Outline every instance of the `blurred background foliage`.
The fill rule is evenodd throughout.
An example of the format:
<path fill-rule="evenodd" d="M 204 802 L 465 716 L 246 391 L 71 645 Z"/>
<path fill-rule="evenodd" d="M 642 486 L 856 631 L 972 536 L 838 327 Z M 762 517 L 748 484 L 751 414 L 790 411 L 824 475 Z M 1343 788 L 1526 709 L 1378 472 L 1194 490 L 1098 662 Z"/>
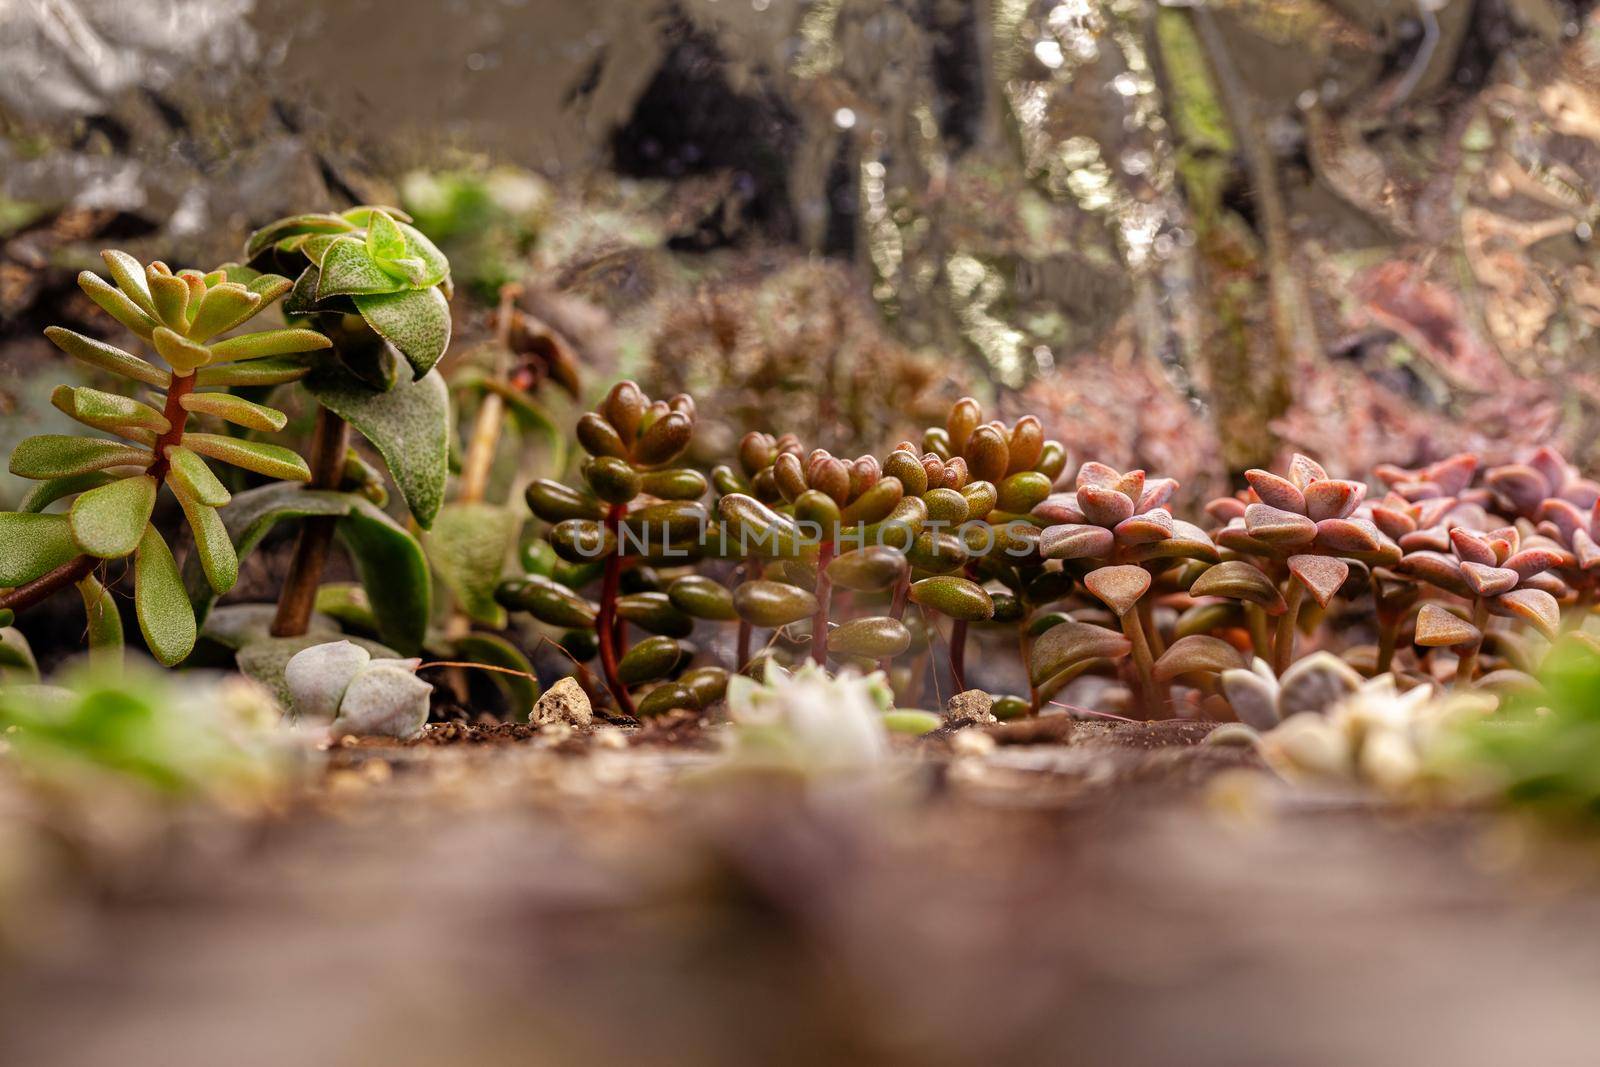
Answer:
<path fill-rule="evenodd" d="M 13 0 L 0 15 L 0 448 L 56 419 L 45 399 L 63 367 L 38 331 L 52 321 L 108 331 L 71 283 L 103 243 L 184 265 L 230 259 L 251 226 L 286 213 L 366 201 L 403 204 L 457 264 L 459 349 L 484 337 L 498 286 L 519 279 L 541 343 L 584 370 L 584 400 L 624 373 L 656 392 L 691 389 L 723 430 L 697 443 L 722 451 L 745 429 L 787 430 L 843 454 L 892 444 L 970 390 L 1011 413 L 1032 410 L 1081 457 L 1177 476 L 1196 500 L 1293 448 L 1319 456 L 1336 476 L 1385 460 L 1414 465 L 1469 446 L 1499 457 L 1548 441 L 1593 464 L 1600 397 L 1600 288 L 1593 231 L 1600 204 L 1600 18 L 1578 0 L 1220 0 L 1201 6 L 1130 0 L 470 0 L 322 4 L 288 0 Z"/>

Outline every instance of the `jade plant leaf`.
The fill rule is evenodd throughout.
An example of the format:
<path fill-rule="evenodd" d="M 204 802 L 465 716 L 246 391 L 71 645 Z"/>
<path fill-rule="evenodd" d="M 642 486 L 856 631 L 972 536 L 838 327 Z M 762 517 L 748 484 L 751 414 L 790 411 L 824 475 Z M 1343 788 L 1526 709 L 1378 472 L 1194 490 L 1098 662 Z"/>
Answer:
<path fill-rule="evenodd" d="M 325 368 L 308 378 L 305 388 L 320 403 L 355 427 L 381 454 L 412 515 L 421 527 L 429 529 L 442 504 L 448 470 L 449 408 L 448 391 L 441 376 L 432 372 L 418 381 L 400 384 L 388 392 L 373 392 L 340 368 Z"/>
<path fill-rule="evenodd" d="M 115 441 L 66 435 L 46 434 L 28 438 L 17 445 L 11 456 L 10 472 L 20 477 L 39 479 L 57 478 L 120 466 L 148 466 L 152 459 L 151 450 Z"/>
<path fill-rule="evenodd" d="M 508 508 L 484 503 L 450 503 L 442 507 L 431 529 L 424 538 L 430 561 L 441 580 L 450 591 L 460 609 L 475 621 L 497 628 L 505 626 L 505 611 L 494 599 L 494 592 L 500 581 L 502 569 L 522 527 L 521 518 Z"/>
<path fill-rule="evenodd" d="M 307 489 L 295 484 L 272 484 L 238 494 L 221 515 L 238 557 L 245 558 L 277 522 L 316 516 L 338 517 L 338 535 L 352 556 L 384 639 L 409 655 L 419 650 L 425 637 L 431 605 L 431 580 L 423 548 L 405 529 L 359 494 Z M 186 563 L 185 585 L 202 621 L 216 597 L 197 559 Z"/>
<path fill-rule="evenodd" d="M 226 393 L 190 393 L 181 398 L 180 405 L 190 413 L 213 416 L 243 427 L 263 432 L 274 432 L 282 430 L 287 423 L 287 416 L 278 410 Z"/>
<path fill-rule="evenodd" d="M 84 552 L 105 559 L 123 558 L 138 548 L 154 507 L 157 491 L 156 480 L 147 474 L 118 480 L 83 493 L 74 501 L 69 516 L 73 537 Z"/>
<path fill-rule="evenodd" d="M 336 296 L 393 293 L 405 283 L 388 274 L 372 255 L 367 245 L 353 238 L 334 242 L 322 256 L 316 295 L 318 302 Z"/>
<path fill-rule="evenodd" d="M 18 510 L 24 512 L 40 512 L 59 499 L 106 484 L 116 479 L 115 475 L 103 470 L 43 480 L 34 485 L 23 499 Z"/>
<path fill-rule="evenodd" d="M 123 655 L 124 637 L 122 622 L 114 598 L 92 574 L 76 583 L 86 612 L 88 646 L 90 662 L 96 666 L 121 664 Z"/>
<path fill-rule="evenodd" d="M 137 550 L 135 569 L 135 607 L 141 630 L 154 657 L 165 666 L 174 666 L 183 660 L 193 648 L 197 634 L 196 620 L 173 554 L 154 526 L 147 525 Z"/>
<path fill-rule="evenodd" d="M 36 514 L 28 512 L 0 512 L 0 544 L 6 548 L 0 552 L 0 587 L 19 586 L 32 581 L 76 557 L 80 551 L 73 538 L 68 517 L 60 514 Z"/>
<path fill-rule="evenodd" d="M 412 366 L 415 377 L 420 378 L 427 374 L 444 354 L 451 336 L 451 320 L 448 302 L 437 287 L 353 296 L 356 306 L 372 328 L 398 349 Z"/>
<path fill-rule="evenodd" d="M 207 433 L 187 433 L 184 439 L 186 446 L 202 455 L 272 478 L 295 481 L 308 481 L 311 473 L 304 460 L 295 452 L 282 446 Z"/>

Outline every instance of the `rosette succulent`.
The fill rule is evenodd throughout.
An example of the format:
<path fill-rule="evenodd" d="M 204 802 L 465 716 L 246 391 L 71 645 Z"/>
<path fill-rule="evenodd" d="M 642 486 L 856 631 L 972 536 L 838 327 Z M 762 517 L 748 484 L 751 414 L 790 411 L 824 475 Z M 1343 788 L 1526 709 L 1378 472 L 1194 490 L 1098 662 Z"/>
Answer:
<path fill-rule="evenodd" d="M 52 326 L 45 334 L 63 351 L 91 367 L 145 386 L 149 401 L 85 386 L 59 386 L 51 397 L 54 406 L 84 426 L 111 436 L 47 434 L 26 439 L 11 454 L 10 472 L 39 482 L 16 513 L 0 513 L 0 537 L 8 546 L 0 572 L 0 586 L 18 586 L 3 598 L 8 608 L 22 607 L 70 581 L 79 583 L 93 620 L 98 612 L 108 634 L 113 623 L 93 600 L 103 592 L 89 574 L 103 560 L 134 556 L 136 613 L 147 645 L 162 664 L 183 661 L 194 645 L 197 625 L 176 561 L 165 539 L 150 521 L 162 485 L 173 493 L 188 520 L 205 580 L 217 595 L 231 588 L 239 573 L 235 547 L 218 512 L 232 497 L 206 461 L 229 464 L 274 479 L 304 481 L 310 473 L 302 457 L 287 448 L 238 435 L 191 429 L 190 417 L 214 419 L 254 433 L 280 431 L 287 421 L 283 413 L 223 391 L 226 387 L 278 383 L 305 373 L 289 356 L 328 347 L 327 337 L 299 327 L 232 334 L 290 288 L 289 279 L 238 267 L 174 272 L 160 261 L 144 266 L 122 251 L 103 252 L 114 285 L 87 271 L 77 279 L 85 294 L 151 347 L 165 366 L 69 329 Z M 43 513 L 48 504 L 71 496 L 66 514 Z"/>
<path fill-rule="evenodd" d="M 332 736 L 387 736 L 405 739 L 417 735 L 427 721 L 433 687 L 416 676 L 420 659 L 374 659 L 366 649 L 349 641 L 336 641 L 309 646 L 290 658 L 284 668 L 284 682 L 292 700 L 292 711 L 304 723 L 329 723 Z"/>

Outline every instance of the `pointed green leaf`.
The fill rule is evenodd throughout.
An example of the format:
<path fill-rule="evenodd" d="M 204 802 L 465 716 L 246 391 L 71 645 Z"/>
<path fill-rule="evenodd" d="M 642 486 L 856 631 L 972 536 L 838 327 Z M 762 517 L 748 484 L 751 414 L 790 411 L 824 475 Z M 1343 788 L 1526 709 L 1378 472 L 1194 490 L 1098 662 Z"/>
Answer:
<path fill-rule="evenodd" d="M 189 393 L 180 398 L 180 405 L 188 412 L 217 417 L 240 426 L 264 432 L 275 432 L 283 429 L 287 422 L 287 416 L 278 410 L 226 393 Z"/>
<path fill-rule="evenodd" d="M 147 273 L 147 284 L 159 319 L 168 327 L 181 331 L 186 327 L 190 287 L 182 278 L 150 269 Z"/>
<path fill-rule="evenodd" d="M 227 339 L 211 346 L 212 360 L 216 363 L 280 356 L 325 349 L 331 346 L 330 338 L 313 330 L 295 328 L 257 332 Z"/>
<path fill-rule="evenodd" d="M 165 327 L 157 327 L 152 334 L 153 345 L 165 361 L 180 375 L 187 375 L 211 362 L 211 351 L 205 346 L 194 342 Z"/>
<path fill-rule="evenodd" d="M 156 320 L 160 319 L 147 284 L 145 268 L 133 257 L 122 251 L 108 249 L 102 251 L 101 255 L 118 287 L 128 299 L 147 315 Z"/>
<path fill-rule="evenodd" d="M 290 291 L 294 284 L 293 280 L 276 274 L 262 274 L 247 282 L 247 288 L 262 299 L 260 307 L 264 307 Z"/>
<path fill-rule="evenodd" d="M 371 215 L 375 212 L 382 211 L 401 223 L 412 223 L 412 217 L 404 211 L 396 207 L 385 205 L 357 205 L 340 213 L 341 217 L 347 220 L 355 226 L 366 226 Z"/>
<path fill-rule="evenodd" d="M 69 514 L 73 537 L 83 552 L 105 559 L 121 558 L 136 550 L 153 511 L 157 488 L 155 479 L 147 474 L 117 480 L 80 494 L 74 502 Z"/>
<path fill-rule="evenodd" d="M 206 506 L 221 507 L 229 502 L 231 495 L 217 478 L 203 459 L 186 446 L 178 445 L 166 448 L 169 468 L 167 477 L 175 492 Z"/>
<path fill-rule="evenodd" d="M 317 292 L 320 281 L 320 269 L 316 264 L 309 265 L 294 281 L 290 294 L 284 301 L 282 309 L 286 316 L 306 315 L 317 311 Z"/>
<path fill-rule="evenodd" d="M 333 214 L 318 213 L 290 216 L 277 220 L 254 232 L 246 243 L 246 259 L 253 259 L 273 244 L 291 235 L 321 233 L 339 233 L 348 232 L 356 228 L 356 224 Z"/>
<path fill-rule="evenodd" d="M 366 237 L 365 246 L 369 257 L 377 262 L 402 258 L 407 254 L 406 241 L 394 219 L 378 208 L 369 213 L 366 225 Z"/>
<path fill-rule="evenodd" d="M 146 526 L 138 546 L 135 565 L 135 604 L 138 620 L 147 645 L 155 658 L 165 666 L 173 666 L 185 659 L 193 647 L 196 636 L 196 622 L 173 554 L 154 526 Z"/>
<path fill-rule="evenodd" d="M 430 526 L 442 503 L 448 470 L 449 409 L 447 388 L 436 371 L 418 381 L 400 384 L 388 392 L 374 393 L 340 368 L 325 368 L 308 379 L 305 387 L 321 404 L 350 423 L 378 449 L 414 517 L 424 529 Z"/>
<path fill-rule="evenodd" d="M 427 237 L 414 227 L 402 222 L 398 227 L 405 239 L 406 249 L 405 253 L 406 257 L 422 261 L 423 269 L 419 280 L 414 283 L 415 287 L 436 286 L 443 282 L 449 275 L 449 264 L 447 258 Z"/>
<path fill-rule="evenodd" d="M 117 288 L 107 283 L 98 276 L 89 271 L 83 271 L 78 276 L 78 284 L 86 295 L 121 324 L 147 341 L 157 323 Z"/>
<path fill-rule="evenodd" d="M 0 553 L 0 587 L 23 586 L 75 558 L 80 552 L 72 537 L 69 521 L 65 515 L 22 512 L 0 512 L 0 544 L 5 547 Z"/>
<path fill-rule="evenodd" d="M 507 508 L 485 503 L 449 503 L 441 508 L 430 531 L 424 537 L 424 544 L 437 574 L 453 596 L 459 609 L 475 621 L 497 628 L 505 626 L 505 611 L 494 599 L 494 591 L 500 580 L 503 567 L 521 529 L 522 520 Z"/>
<path fill-rule="evenodd" d="M 319 515 L 340 517 L 338 535 L 352 556 L 385 640 L 407 655 L 419 650 L 425 636 L 431 608 L 431 581 L 423 548 L 405 529 L 359 494 L 311 490 L 295 484 L 276 483 L 237 494 L 222 516 L 239 557 L 247 556 L 277 522 Z M 202 619 L 215 598 L 197 561 L 186 565 L 188 593 Z"/>
<path fill-rule="evenodd" d="M 200 387 L 244 387 L 277 385 L 299 380 L 307 375 L 311 368 L 303 362 L 287 358 L 268 358 L 239 363 L 201 367 L 195 374 L 196 385 Z"/>
<path fill-rule="evenodd" d="M 447 349 L 451 334 L 451 320 L 448 302 L 437 287 L 378 295 L 358 295 L 353 298 L 358 309 L 371 327 L 399 350 L 411 364 L 416 378 L 426 374 L 438 361 Z"/>
<path fill-rule="evenodd" d="M 311 235 L 305 239 L 299 250 L 310 262 L 320 267 L 327 250 L 340 241 L 346 239 L 349 235 L 340 234 L 336 235 Z"/>
<path fill-rule="evenodd" d="M 187 335 L 193 340 L 202 344 L 215 336 L 237 327 L 257 313 L 265 304 L 263 297 L 253 292 L 245 285 L 233 282 L 225 282 L 207 290 L 201 301 Z"/>
<path fill-rule="evenodd" d="M 311 475 L 305 462 L 297 453 L 281 446 L 206 433 L 188 433 L 184 439 L 187 446 L 202 455 L 273 478 L 295 481 L 308 481 Z"/>
<path fill-rule="evenodd" d="M 149 466 L 153 459 L 153 453 L 148 449 L 104 439 L 52 434 L 29 437 L 17 445 L 12 454 L 9 468 L 11 473 L 20 477 L 39 479 L 56 478 L 122 466 Z"/>
<path fill-rule="evenodd" d="M 403 284 L 391 276 L 371 257 L 365 244 L 354 239 L 335 242 L 323 255 L 316 297 L 319 301 L 334 296 L 360 294 L 393 293 Z"/>
<path fill-rule="evenodd" d="M 52 405 L 85 425 L 126 436 L 144 443 L 151 443 L 154 436 L 170 430 L 170 423 L 163 413 L 148 405 L 124 396 L 86 387 L 58 386 L 52 393 Z"/>
<path fill-rule="evenodd" d="M 37 483 L 25 496 L 18 509 L 23 512 L 41 512 L 52 503 L 67 496 L 106 484 L 115 479 L 116 475 L 102 470 L 50 479 Z"/>
<path fill-rule="evenodd" d="M 96 667 L 120 665 L 123 660 L 124 638 L 122 623 L 114 598 L 93 575 L 88 575 L 76 584 L 86 612 L 88 647 L 90 663 Z"/>
<path fill-rule="evenodd" d="M 48 339 L 65 353 L 93 367 L 161 389 L 169 387 L 171 380 L 170 373 L 140 358 L 113 346 L 61 327 L 52 326 L 43 331 Z M 145 333 L 150 336 L 155 327 Z"/>
<path fill-rule="evenodd" d="M 196 554 L 210 586 L 219 596 L 229 592 L 237 580 L 239 563 L 233 544 L 217 509 L 183 494 L 179 494 L 179 501 L 192 530 Z"/>

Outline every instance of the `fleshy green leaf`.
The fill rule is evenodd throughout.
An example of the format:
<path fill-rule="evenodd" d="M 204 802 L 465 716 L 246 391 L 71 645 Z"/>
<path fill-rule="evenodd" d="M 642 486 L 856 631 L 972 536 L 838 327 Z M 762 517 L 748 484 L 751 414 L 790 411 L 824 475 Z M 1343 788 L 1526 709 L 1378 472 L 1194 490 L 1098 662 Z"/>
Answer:
<path fill-rule="evenodd" d="M 86 611 L 89 660 L 95 667 L 121 665 L 123 659 L 124 637 L 122 623 L 114 598 L 93 575 L 88 575 L 76 584 Z"/>
<path fill-rule="evenodd" d="M 58 386 L 51 395 L 52 405 L 85 425 L 121 435 L 146 444 L 153 443 L 154 436 L 170 429 L 170 423 L 163 413 L 148 405 L 130 398 L 86 387 Z"/>
<path fill-rule="evenodd" d="M 290 449 L 281 446 L 206 433 L 188 433 L 184 439 L 188 447 L 204 456 L 273 478 L 296 481 L 308 481 L 311 473 L 304 460 Z"/>
<path fill-rule="evenodd" d="M 92 300 L 121 324 L 147 341 L 157 323 L 116 287 L 108 284 L 98 276 L 89 271 L 82 271 L 77 280 L 81 290 Z"/>
<path fill-rule="evenodd" d="M 222 516 L 239 557 L 244 558 L 278 522 L 320 515 L 340 518 L 338 534 L 352 556 L 385 640 L 408 655 L 419 650 L 425 635 L 431 607 L 431 580 L 422 547 L 404 528 L 358 494 L 306 489 L 297 485 L 279 483 L 237 494 Z M 197 612 L 203 620 L 214 597 L 197 561 L 186 565 L 188 588 Z"/>
<path fill-rule="evenodd" d="M 448 302 L 437 287 L 376 295 L 355 295 L 353 299 L 362 316 L 374 330 L 396 347 L 411 364 L 416 377 L 422 377 L 437 363 L 447 349 L 451 335 L 451 320 Z"/>
<path fill-rule="evenodd" d="M 419 381 L 401 384 L 387 392 L 373 392 L 340 368 L 321 369 L 305 382 L 308 392 L 331 411 L 345 419 L 379 450 L 413 516 L 424 529 L 430 527 L 443 501 L 448 468 L 449 407 L 447 389 L 440 375 L 432 372 Z"/>
<path fill-rule="evenodd" d="M 5 548 L 0 553 L 0 587 L 20 586 L 36 579 L 79 555 L 79 550 L 72 537 L 69 521 L 65 515 L 22 512 L 0 512 L 0 544 Z"/>
<path fill-rule="evenodd" d="M 335 242 L 322 257 L 320 275 L 316 296 L 319 301 L 335 296 L 347 295 L 393 293 L 403 284 L 386 272 L 370 255 L 366 244 L 352 239 Z"/>
<path fill-rule="evenodd" d="M 92 471 L 86 473 L 41 481 L 32 488 L 23 499 L 18 510 L 24 512 L 41 512 L 52 503 L 67 496 L 103 485 L 115 479 L 115 475 L 105 471 Z"/>
<path fill-rule="evenodd" d="M 20 477 L 39 479 L 57 478 L 120 466 L 149 466 L 154 454 L 148 449 L 104 439 L 52 434 L 29 437 L 17 445 L 12 454 L 9 468 L 11 473 Z"/>
<path fill-rule="evenodd" d="M 35 657 L 25 636 L 15 628 L 0 628 L 0 684 L 36 684 L 40 677 Z"/>
<path fill-rule="evenodd" d="M 371 260 L 379 261 L 399 259 L 407 255 L 406 241 L 394 219 L 381 210 L 375 209 L 369 214 L 366 226 L 366 250 Z"/>
<path fill-rule="evenodd" d="M 219 595 L 227 593 L 237 581 L 239 562 L 230 537 L 217 509 L 183 494 L 179 494 L 179 501 L 193 533 L 195 549 L 204 573 L 212 589 Z"/>
<path fill-rule="evenodd" d="M 176 330 L 183 330 L 187 322 L 188 305 L 190 296 L 190 286 L 182 278 L 152 270 L 147 270 L 147 284 L 158 316 L 165 325 Z"/>
<path fill-rule="evenodd" d="M 152 655 L 165 666 L 173 666 L 185 659 L 193 647 L 196 636 L 196 621 L 172 552 L 154 526 L 146 526 L 137 551 L 135 567 L 135 607 L 141 630 Z"/>
<path fill-rule="evenodd" d="M 283 429 L 287 422 L 287 416 L 278 410 L 226 393 L 189 393 L 180 398 L 180 405 L 188 412 L 217 417 L 240 426 L 264 432 L 275 432 Z"/>
<path fill-rule="evenodd" d="M 74 502 L 69 514 L 73 536 L 82 551 L 100 558 L 112 559 L 125 557 L 138 547 L 153 510 L 157 488 L 155 479 L 147 474 L 117 480 L 80 494 Z"/>
<path fill-rule="evenodd" d="M 347 220 L 355 226 L 366 226 L 370 218 L 374 212 L 382 211 L 401 223 L 412 223 L 412 217 L 401 209 L 387 205 L 357 205 L 340 213 L 341 217 Z"/>
<path fill-rule="evenodd" d="M 197 368 L 207 365 L 211 360 L 210 350 L 206 346 L 196 343 L 165 327 L 157 327 L 152 334 L 152 343 L 164 360 L 180 375 L 190 374 Z"/>
<path fill-rule="evenodd" d="M 293 706 L 292 696 L 284 680 L 285 666 L 294 655 L 311 646 L 342 638 L 364 649 L 375 659 L 399 659 L 400 653 L 380 643 L 359 637 L 341 636 L 324 632 L 284 638 L 267 637 L 251 641 L 241 646 L 236 655 L 236 665 L 241 673 L 271 690 L 281 706 L 287 708 Z"/>
<path fill-rule="evenodd" d="M 201 300 L 187 335 L 195 341 L 202 343 L 245 322 L 265 305 L 264 299 L 244 285 L 233 282 L 226 282 L 208 289 Z"/>
<path fill-rule="evenodd" d="M 405 239 L 406 248 L 405 255 L 409 258 L 420 260 L 423 265 L 423 270 L 419 280 L 413 283 L 415 287 L 435 286 L 443 282 L 449 275 L 449 264 L 447 258 L 427 237 L 414 227 L 401 222 L 398 227 Z"/>
<path fill-rule="evenodd" d="M 246 247 L 246 259 L 253 259 L 273 244 L 289 236 L 300 234 L 350 232 L 357 225 L 337 215 L 320 213 L 291 216 L 279 219 L 256 231 L 249 238 Z"/>
<path fill-rule="evenodd" d="M 301 353 L 329 348 L 332 342 L 325 335 L 311 330 L 295 328 L 257 332 L 223 340 L 211 346 L 212 361 L 216 363 L 248 360 Z"/>
<path fill-rule="evenodd" d="M 147 315 L 156 320 L 160 319 L 147 284 L 145 268 L 133 257 L 122 251 L 108 249 L 102 251 L 101 255 L 118 287 L 128 299 Z"/>
<path fill-rule="evenodd" d="M 172 379 L 170 373 L 140 358 L 113 346 L 61 327 L 53 326 L 45 329 L 44 333 L 50 341 L 67 354 L 93 367 L 161 389 L 168 388 Z M 154 328 L 153 324 L 144 336 L 150 337 Z"/>
<path fill-rule="evenodd" d="M 292 290 L 294 280 L 275 274 L 260 274 L 247 282 L 247 288 L 261 298 L 263 307 Z"/>
<path fill-rule="evenodd" d="M 297 360 L 282 358 L 267 358 L 234 364 L 225 364 L 200 368 L 194 376 L 197 387 L 245 387 L 278 385 L 299 380 L 310 372 L 310 366 Z"/>
<path fill-rule="evenodd" d="M 172 484 L 175 492 L 196 502 L 211 507 L 221 507 L 229 502 L 231 495 L 214 474 L 204 460 L 190 449 L 181 445 L 169 447 L 166 451 L 169 465 L 168 479 Z"/>
<path fill-rule="evenodd" d="M 522 525 L 520 517 L 504 507 L 483 503 L 451 503 L 443 506 L 424 541 L 430 559 L 439 577 L 454 597 L 458 608 L 474 620 L 499 629 L 505 625 L 505 610 L 494 599 L 494 591 L 500 580 L 506 558 L 513 547 Z"/>

